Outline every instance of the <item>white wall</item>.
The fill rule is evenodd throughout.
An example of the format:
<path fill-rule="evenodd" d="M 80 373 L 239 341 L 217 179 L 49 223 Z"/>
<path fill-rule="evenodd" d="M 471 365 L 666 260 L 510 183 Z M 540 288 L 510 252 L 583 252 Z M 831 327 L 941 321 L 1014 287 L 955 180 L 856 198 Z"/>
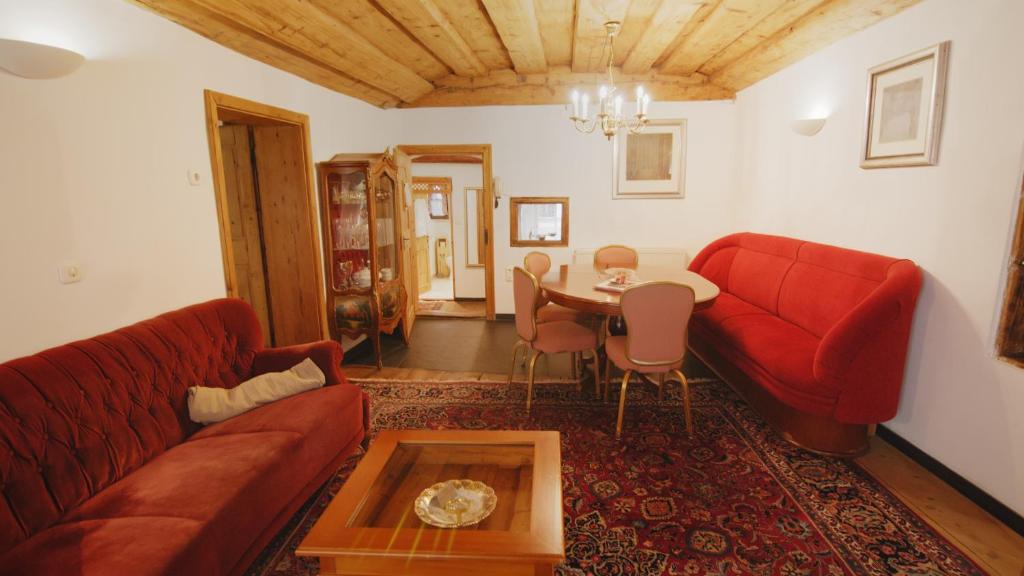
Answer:
<path fill-rule="evenodd" d="M 434 253 L 436 247 L 435 236 L 440 235 L 449 238 L 449 243 L 453 252 L 455 289 L 455 298 L 485 298 L 485 282 L 484 267 L 467 267 L 466 238 L 466 200 L 465 187 L 482 187 L 482 166 L 475 164 L 448 164 L 414 163 L 412 167 L 412 175 L 420 176 L 450 177 L 452 181 L 452 194 L 450 200 L 450 220 L 432 220 L 437 227 L 436 234 L 431 234 L 431 265 L 433 274 L 436 261 Z"/>
<path fill-rule="evenodd" d="M 1024 4 L 1018 0 L 927 0 L 899 15 L 820 52 L 742 92 L 737 99 L 740 161 L 737 205 L 738 228 L 781 234 L 914 259 L 925 271 L 925 285 L 918 304 L 899 415 L 886 425 L 1020 513 L 1024 509 L 1024 371 L 996 360 L 993 352 L 1014 212 L 1020 187 L 1024 140 L 1024 76 L 1019 59 L 1024 52 Z M 858 167 L 867 68 L 945 40 L 952 41 L 946 109 L 939 160 L 937 167 L 862 170 Z M 809 114 L 819 107 L 833 110 L 824 130 L 814 138 L 799 137 L 788 129 L 789 120 Z"/>
<path fill-rule="evenodd" d="M 736 147 L 735 107 L 732 102 L 697 102 L 652 104 L 652 117 L 688 119 L 686 198 L 681 200 L 612 200 L 612 145 L 601 135 L 576 133 L 561 106 L 522 106 L 399 110 L 402 144 L 493 144 L 493 175 L 501 179 L 504 197 L 494 215 L 496 312 L 512 313 L 511 283 L 505 281 L 504 268 L 520 264 L 529 248 L 509 248 L 509 225 L 508 196 L 568 196 L 570 200 L 569 247 L 548 249 L 555 266 L 570 262 L 573 248 L 592 248 L 613 242 L 652 247 L 684 247 L 691 255 L 713 239 L 733 231 L 733 197 L 735 185 Z"/>
<path fill-rule="evenodd" d="M 0 37 L 48 43 L 79 51 L 89 60 L 74 74 L 59 80 L 26 80 L 0 72 L 0 262 L 4 262 L 0 292 L 0 361 L 118 327 L 164 311 L 225 294 L 204 116 L 203 89 L 207 88 L 310 114 L 314 160 L 319 161 L 341 151 L 379 150 L 395 142 L 395 116 L 236 54 L 160 17 L 125 2 L 110 0 L 0 0 Z M 77 260 L 85 270 L 82 283 L 61 286 L 57 281 L 58 262 Z M 192 188 L 185 183 L 188 168 L 201 172 L 202 185 Z"/>

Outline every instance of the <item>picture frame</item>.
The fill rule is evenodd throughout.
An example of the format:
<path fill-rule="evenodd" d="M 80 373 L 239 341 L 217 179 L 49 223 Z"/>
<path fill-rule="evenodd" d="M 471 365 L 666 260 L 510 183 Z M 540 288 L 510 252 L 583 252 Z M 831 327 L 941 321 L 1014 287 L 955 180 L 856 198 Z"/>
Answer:
<path fill-rule="evenodd" d="M 613 199 L 647 198 L 680 199 L 685 196 L 686 143 L 687 123 L 686 119 L 656 119 L 650 121 L 640 134 L 621 133 L 616 137 L 614 146 L 615 182 L 613 188 Z"/>
<path fill-rule="evenodd" d="M 933 165 L 937 163 L 947 78 L 948 58 L 951 43 L 947 41 L 868 69 L 864 132 L 860 166 L 865 169 Z"/>

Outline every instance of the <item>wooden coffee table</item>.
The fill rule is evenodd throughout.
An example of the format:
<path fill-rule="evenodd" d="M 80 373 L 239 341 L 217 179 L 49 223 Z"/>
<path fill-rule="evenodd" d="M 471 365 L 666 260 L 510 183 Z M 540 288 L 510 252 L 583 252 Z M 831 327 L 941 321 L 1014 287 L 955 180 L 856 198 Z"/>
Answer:
<path fill-rule="evenodd" d="M 341 575 L 549 576 L 564 557 L 559 432 L 546 431 L 415 431 L 382 431 L 344 486 L 299 546 L 296 555 L 320 557 L 320 574 Z M 438 529 L 420 521 L 412 505 L 422 490 L 444 480 L 465 478 L 480 480 L 493 488 L 498 498 L 494 512 L 478 525 L 453 529 Z"/>

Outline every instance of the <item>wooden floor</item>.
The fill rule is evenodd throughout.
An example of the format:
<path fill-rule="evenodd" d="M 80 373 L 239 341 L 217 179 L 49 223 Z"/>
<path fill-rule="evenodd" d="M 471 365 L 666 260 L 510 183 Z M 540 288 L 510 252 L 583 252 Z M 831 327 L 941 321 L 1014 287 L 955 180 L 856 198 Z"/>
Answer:
<path fill-rule="evenodd" d="M 989 573 L 1010 576 L 1024 576 L 1024 539 L 884 440 L 874 436 L 870 452 L 855 461 L 877 479 L 931 525 L 960 548 Z M 515 340 L 514 327 L 508 322 L 432 319 L 417 323 L 408 350 L 391 340 L 385 344 L 385 367 L 379 371 L 365 360 L 365 351 L 352 350 L 346 359 L 348 377 L 422 381 L 447 380 L 470 381 L 503 381 L 507 379 L 511 347 Z M 541 378 L 551 380 L 566 379 L 569 374 L 569 363 L 557 357 L 542 369 Z M 707 368 L 689 359 L 683 370 L 690 377 L 711 375 Z"/>

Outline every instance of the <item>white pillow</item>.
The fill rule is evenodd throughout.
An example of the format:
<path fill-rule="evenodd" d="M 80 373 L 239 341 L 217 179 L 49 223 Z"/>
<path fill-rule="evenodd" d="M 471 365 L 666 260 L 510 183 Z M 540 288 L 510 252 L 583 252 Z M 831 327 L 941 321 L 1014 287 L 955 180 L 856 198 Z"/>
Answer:
<path fill-rule="evenodd" d="M 303 392 L 325 386 L 325 375 L 310 358 L 308 358 L 287 371 L 261 374 L 230 389 L 198 386 L 188 388 L 188 403 L 190 420 L 202 424 L 208 424 L 225 420 L 253 409 L 261 405 Z"/>

